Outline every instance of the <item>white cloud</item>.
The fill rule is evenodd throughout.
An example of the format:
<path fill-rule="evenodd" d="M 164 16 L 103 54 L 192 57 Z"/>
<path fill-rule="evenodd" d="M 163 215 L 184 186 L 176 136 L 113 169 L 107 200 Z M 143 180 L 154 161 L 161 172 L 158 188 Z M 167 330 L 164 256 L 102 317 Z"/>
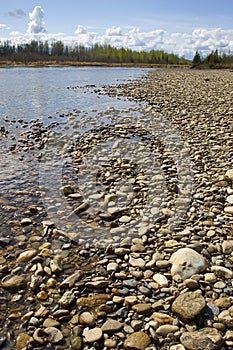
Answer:
<path fill-rule="evenodd" d="M 44 33 L 46 32 L 44 20 L 43 21 L 44 16 L 44 12 L 41 6 L 35 6 L 32 12 L 30 13 L 29 14 L 29 18 L 30 20 L 28 24 L 28 28 L 27 33 L 30 34 Z"/>
<path fill-rule="evenodd" d="M 87 32 L 87 31 L 86 27 L 82 26 L 83 25 L 78 25 L 77 30 L 76 28 L 75 34 L 79 35 L 80 34 L 86 34 Z"/>
<path fill-rule="evenodd" d="M 0 30 L 10 29 L 9 28 L 9 26 L 8 28 L 6 24 L 0 24 Z"/>
<path fill-rule="evenodd" d="M 122 34 L 121 28 L 119 27 L 113 27 L 115 26 L 108 28 L 105 33 L 106 36 L 121 36 Z"/>
<path fill-rule="evenodd" d="M 29 15 L 29 19 L 28 28 L 26 34 L 11 31 L 12 42 L 16 43 L 27 42 L 33 39 L 38 40 L 46 40 L 50 42 L 57 40 L 61 40 L 68 45 L 82 45 L 89 47 L 97 43 L 102 44 L 109 44 L 118 48 L 122 47 L 129 48 L 133 50 L 163 50 L 166 52 L 171 52 L 191 59 L 198 49 L 204 56 L 213 50 L 218 48 L 220 52 L 226 52 L 233 51 L 233 29 L 226 30 L 219 28 L 196 28 L 191 32 L 182 33 L 178 32 L 170 33 L 162 29 L 156 28 L 150 31 L 143 31 L 136 27 L 129 26 L 125 28 L 114 26 L 106 29 L 103 35 L 91 31 L 86 27 L 80 24 L 77 27 L 73 35 L 68 35 L 64 33 L 47 33 L 45 28 L 44 19 L 44 12 L 41 6 L 36 6 Z M 4 24 L 0 24 L 0 29 L 10 29 Z"/>

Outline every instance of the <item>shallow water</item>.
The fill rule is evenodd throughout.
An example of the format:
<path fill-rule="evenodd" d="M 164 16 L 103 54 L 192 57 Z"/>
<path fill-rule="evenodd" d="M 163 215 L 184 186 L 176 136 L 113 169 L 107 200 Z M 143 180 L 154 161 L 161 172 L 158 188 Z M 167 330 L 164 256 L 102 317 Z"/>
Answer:
<path fill-rule="evenodd" d="M 79 134 L 92 128 L 92 122 L 100 111 L 104 112 L 101 123 L 109 122 L 107 110 L 112 107 L 120 109 L 127 109 L 135 104 L 123 99 L 112 98 L 105 95 L 98 95 L 95 91 L 100 89 L 104 85 L 126 82 L 132 79 L 136 79 L 147 73 L 149 69 L 128 68 L 62 67 L 35 68 L 17 67 L 15 68 L 0 68 L 0 125 L 1 129 L 0 138 L 0 203 L 1 209 L 0 214 L 1 232 L 3 236 L 21 234 L 20 220 L 25 216 L 27 208 L 34 205 L 43 206 L 40 196 L 39 176 L 39 164 L 40 150 L 38 146 L 41 135 L 35 140 L 36 130 L 50 131 L 58 131 L 60 135 L 64 134 L 69 135 L 77 128 Z M 82 125 L 83 130 L 80 130 L 79 118 L 85 121 Z M 23 232 L 27 233 L 30 228 L 23 228 Z M 30 137 L 33 130 L 34 139 Z M 44 123 L 38 126 L 38 122 Z"/>

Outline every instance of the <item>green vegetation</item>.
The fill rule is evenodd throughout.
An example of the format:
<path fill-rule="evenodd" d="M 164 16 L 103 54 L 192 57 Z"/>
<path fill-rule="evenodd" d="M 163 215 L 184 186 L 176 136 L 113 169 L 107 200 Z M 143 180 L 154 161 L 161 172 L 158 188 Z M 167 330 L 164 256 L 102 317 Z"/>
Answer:
<path fill-rule="evenodd" d="M 88 49 L 82 45 L 69 46 L 64 44 L 62 41 L 57 41 L 50 44 L 46 41 L 45 42 L 33 40 L 29 43 L 15 45 L 8 41 L 1 43 L 0 41 L 0 64 L 8 63 L 21 64 L 45 63 L 47 64 L 51 63 L 53 64 L 57 63 L 61 64 L 67 62 L 71 64 L 82 63 L 82 62 L 99 64 L 103 63 L 111 65 L 114 64 L 126 64 L 131 65 L 144 64 L 179 65 L 186 65 L 191 63 L 183 57 L 181 58 L 172 53 L 166 53 L 162 50 L 140 51 L 140 52 L 122 48 L 118 49 L 113 47 L 110 45 L 101 45 L 97 44 Z"/>
<path fill-rule="evenodd" d="M 219 54 L 218 50 L 214 50 L 216 51 L 212 51 L 209 55 L 204 58 L 201 58 L 200 52 L 196 51 L 196 52 L 192 62 L 192 68 L 220 68 L 233 68 L 233 54 L 224 54 L 226 53 Z"/>

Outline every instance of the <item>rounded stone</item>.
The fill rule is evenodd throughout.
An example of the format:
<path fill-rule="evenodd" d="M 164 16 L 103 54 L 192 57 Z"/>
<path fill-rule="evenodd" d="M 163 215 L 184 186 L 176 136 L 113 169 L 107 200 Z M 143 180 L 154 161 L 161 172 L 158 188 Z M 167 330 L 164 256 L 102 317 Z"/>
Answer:
<path fill-rule="evenodd" d="M 58 329 L 54 327 L 48 327 L 44 329 L 44 331 L 47 336 L 48 341 L 50 341 L 50 342 L 55 344 L 60 342 L 63 338 L 63 336 L 62 332 Z"/>
<path fill-rule="evenodd" d="M 181 248 L 172 255 L 170 259 L 170 263 L 172 264 L 171 271 L 171 273 L 174 279 L 178 281 L 187 279 L 188 278 L 195 274 L 199 273 L 205 270 L 207 263 L 203 256 L 198 253 L 194 250 L 190 248 Z"/>
<path fill-rule="evenodd" d="M 172 312 L 182 321 L 187 323 L 190 322 L 194 321 L 200 317 L 206 305 L 205 300 L 199 291 L 194 291 L 196 292 L 186 292 L 179 295 L 175 300 L 172 305 Z"/>
<path fill-rule="evenodd" d="M 103 334 L 102 329 L 98 327 L 95 327 L 95 328 L 88 330 L 87 329 L 84 333 L 84 338 L 85 342 L 90 343 L 97 342 L 102 338 Z"/>
<path fill-rule="evenodd" d="M 156 333 L 157 334 L 161 336 L 165 337 L 170 333 L 174 333 L 178 331 L 179 329 L 179 327 L 177 326 L 166 324 L 168 325 L 162 325 L 157 328 Z"/>
<path fill-rule="evenodd" d="M 207 327 L 193 332 L 186 332 L 182 334 L 180 339 L 181 343 L 185 346 L 185 349 L 190 350 L 198 349 L 199 350 L 219 350 L 221 346 L 222 342 L 222 337 L 221 335 L 216 329 Z"/>
<path fill-rule="evenodd" d="M 16 339 L 16 348 L 19 349 L 27 348 L 27 347 L 33 340 L 33 338 L 27 334 L 26 333 L 22 333 L 18 335 Z"/>
<path fill-rule="evenodd" d="M 29 250 L 27 250 L 23 252 L 18 256 L 17 261 L 18 263 L 23 262 L 27 262 L 31 260 L 32 258 L 36 256 L 37 252 L 37 250 L 33 249 Z"/>
<path fill-rule="evenodd" d="M 18 276 L 14 275 L 16 276 L 6 276 L 2 281 L 0 285 L 1 287 L 5 289 L 11 293 L 13 293 L 26 288 L 27 284 L 26 279 L 22 276 Z"/>
<path fill-rule="evenodd" d="M 79 319 L 79 323 L 83 325 L 92 326 L 95 324 L 95 320 L 93 316 L 90 312 L 84 312 L 80 314 Z"/>
<path fill-rule="evenodd" d="M 144 350 L 145 350 L 148 345 L 149 345 L 151 341 L 149 336 L 145 333 L 141 331 L 137 331 L 139 332 L 135 332 L 129 335 L 125 341 L 124 344 L 125 349 Z"/>

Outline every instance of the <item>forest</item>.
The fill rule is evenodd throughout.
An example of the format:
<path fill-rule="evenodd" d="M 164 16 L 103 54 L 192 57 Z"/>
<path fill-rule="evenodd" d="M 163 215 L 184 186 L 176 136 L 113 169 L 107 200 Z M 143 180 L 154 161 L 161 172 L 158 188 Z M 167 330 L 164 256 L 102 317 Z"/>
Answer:
<path fill-rule="evenodd" d="M 66 45 L 61 41 L 56 41 L 51 43 L 33 40 L 29 43 L 13 45 L 10 41 L 0 42 L 0 64 L 9 63 L 18 63 L 27 64 L 51 62 L 62 63 L 68 62 L 73 63 L 82 62 L 116 64 L 149 64 L 182 65 L 186 65 L 190 63 L 188 60 L 173 53 L 167 53 L 162 50 L 140 51 L 134 51 L 130 49 L 122 48 L 118 49 L 109 45 L 102 45 L 96 44 L 93 46 L 88 48 L 82 45 L 73 45 L 75 46 Z"/>
<path fill-rule="evenodd" d="M 228 54 L 224 53 L 219 53 L 217 49 L 213 50 L 210 54 L 203 58 L 199 52 L 200 51 L 196 51 L 192 63 L 192 68 L 212 68 L 210 69 L 219 68 L 233 68 L 233 54 L 229 53 Z"/>

